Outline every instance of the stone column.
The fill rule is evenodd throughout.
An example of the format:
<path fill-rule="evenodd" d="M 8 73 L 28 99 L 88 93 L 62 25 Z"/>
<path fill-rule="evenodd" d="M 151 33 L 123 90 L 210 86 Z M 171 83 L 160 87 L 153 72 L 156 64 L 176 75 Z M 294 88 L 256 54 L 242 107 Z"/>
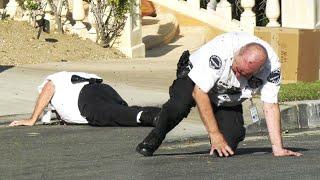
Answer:
<path fill-rule="evenodd" d="M 266 5 L 266 15 L 269 20 L 269 23 L 265 26 L 270 27 L 280 27 L 280 25 L 277 20 L 280 16 L 280 7 L 279 0 L 267 0 Z M 295 1 L 291 0 L 291 3 L 297 2 Z"/>
<path fill-rule="evenodd" d="M 88 38 L 93 41 L 96 42 L 97 38 L 97 32 L 95 26 L 96 28 L 96 23 L 94 15 L 92 11 L 92 7 L 90 3 L 89 7 L 88 20 L 89 24 L 90 22 L 91 27 L 89 31 L 88 32 Z"/>
<path fill-rule="evenodd" d="M 226 0 L 219 0 L 221 1 L 217 4 L 216 9 L 216 13 L 217 11 L 218 15 L 226 19 L 227 20 L 231 21 L 232 19 L 232 8 L 230 3 Z"/>
<path fill-rule="evenodd" d="M 200 0 L 187 0 L 187 2 L 191 7 L 196 9 L 200 9 Z"/>
<path fill-rule="evenodd" d="M 46 2 L 44 10 L 45 14 L 44 19 L 49 23 L 46 23 L 47 27 L 46 25 L 46 31 L 49 32 L 53 32 L 55 28 L 55 19 L 53 15 L 52 16 L 53 12 L 53 9 L 50 2 L 47 0 L 46 1 Z"/>
<path fill-rule="evenodd" d="M 252 10 L 252 9 L 255 5 L 255 0 L 241 0 L 241 5 L 244 9 L 243 13 L 241 14 L 240 21 L 241 25 L 248 27 L 255 27 L 256 25 L 256 15 Z"/>
<path fill-rule="evenodd" d="M 69 31 L 69 33 L 72 29 L 72 26 L 70 22 L 67 18 L 67 13 L 68 15 L 69 10 L 66 3 L 69 3 L 67 2 L 63 2 L 65 3 L 61 2 L 64 3 L 62 5 L 61 14 L 61 18 L 62 28 L 64 32 Z M 60 2 L 62 1 L 58 1 Z"/>
<path fill-rule="evenodd" d="M 6 6 L 6 13 L 11 17 L 9 18 L 14 18 L 14 17 L 16 13 L 17 8 L 19 5 L 16 0 L 10 0 Z"/>
<path fill-rule="evenodd" d="M 305 0 L 301 1 L 297 0 L 282 0 L 281 3 L 282 10 L 281 11 L 282 23 L 282 27 L 297 28 L 312 29 L 316 28 L 320 28 L 320 1 L 318 0 Z"/>
<path fill-rule="evenodd" d="M 217 1 L 215 0 L 210 0 L 210 1 L 207 5 L 207 11 L 212 12 L 212 11 L 216 11 L 217 3 Z"/>
<path fill-rule="evenodd" d="M 125 26 L 121 36 L 119 39 L 119 43 L 116 43 L 115 46 L 126 55 L 131 58 L 138 58 L 145 57 L 145 46 L 143 42 L 142 41 L 142 30 L 141 17 L 141 13 L 140 6 L 141 2 L 140 0 L 136 0 L 136 1 L 133 14 L 127 14 L 128 18 L 127 18 Z"/>
<path fill-rule="evenodd" d="M 72 17 L 75 21 L 75 25 L 73 27 L 73 33 L 78 34 L 80 37 L 85 38 L 87 34 L 87 30 L 85 25 L 81 22 L 84 20 L 85 16 L 84 8 L 82 0 L 73 0 L 72 15 Z"/>

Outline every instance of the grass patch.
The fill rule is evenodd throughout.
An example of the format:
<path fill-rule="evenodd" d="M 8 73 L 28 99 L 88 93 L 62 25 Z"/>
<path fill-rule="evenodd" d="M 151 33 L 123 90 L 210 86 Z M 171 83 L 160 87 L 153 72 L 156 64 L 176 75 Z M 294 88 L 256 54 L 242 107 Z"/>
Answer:
<path fill-rule="evenodd" d="M 279 96 L 280 102 L 289 101 L 308 100 L 313 100 L 320 99 L 320 81 L 315 81 L 317 82 L 313 82 L 305 83 L 307 82 L 302 82 L 287 84 L 282 84 L 280 89 Z"/>

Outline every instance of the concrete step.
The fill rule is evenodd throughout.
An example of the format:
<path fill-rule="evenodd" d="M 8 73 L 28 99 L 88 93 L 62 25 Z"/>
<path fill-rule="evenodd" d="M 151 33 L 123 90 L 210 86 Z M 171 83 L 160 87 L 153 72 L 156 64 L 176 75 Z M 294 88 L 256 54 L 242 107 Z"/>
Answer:
<path fill-rule="evenodd" d="M 142 27 L 143 41 L 146 47 L 146 57 L 150 58 L 151 57 L 170 57 L 171 59 L 175 59 L 179 58 L 182 52 L 186 50 L 193 51 L 197 49 L 217 35 L 221 33 L 221 31 L 217 29 L 208 26 L 208 25 L 191 18 L 159 5 L 156 6 L 158 17 L 154 18 L 150 17 L 144 17 L 142 20 Z"/>
<path fill-rule="evenodd" d="M 167 13 L 160 13 L 156 17 L 144 16 L 142 19 L 142 40 L 145 45 L 146 49 L 147 50 L 166 44 L 172 41 L 179 32 L 179 28 L 178 23 L 174 15 Z"/>
<path fill-rule="evenodd" d="M 161 57 L 168 56 L 174 59 L 178 60 L 183 51 L 187 50 L 191 51 L 191 52 L 196 50 L 203 45 L 206 41 L 205 32 L 206 30 L 201 26 L 180 26 L 180 33 L 175 38 L 172 42 L 156 47 L 147 51 L 146 52 L 146 57 Z"/>

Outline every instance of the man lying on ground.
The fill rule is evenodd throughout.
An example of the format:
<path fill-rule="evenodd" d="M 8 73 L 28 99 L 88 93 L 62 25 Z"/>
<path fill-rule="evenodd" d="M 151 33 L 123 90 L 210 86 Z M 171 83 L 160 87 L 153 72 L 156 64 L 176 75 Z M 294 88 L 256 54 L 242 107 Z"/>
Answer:
<path fill-rule="evenodd" d="M 58 118 L 66 123 L 77 124 L 88 124 L 94 126 L 155 126 L 155 117 L 160 112 L 160 108 L 156 107 L 151 107 L 129 106 L 127 102 L 109 85 L 102 83 L 102 79 L 96 75 L 80 72 L 67 72 L 63 71 L 48 76 L 38 88 L 40 93 L 36 102 L 32 115 L 29 119 L 25 119 L 11 122 L 10 126 L 33 126 L 46 108 L 50 108 L 56 111 Z"/>

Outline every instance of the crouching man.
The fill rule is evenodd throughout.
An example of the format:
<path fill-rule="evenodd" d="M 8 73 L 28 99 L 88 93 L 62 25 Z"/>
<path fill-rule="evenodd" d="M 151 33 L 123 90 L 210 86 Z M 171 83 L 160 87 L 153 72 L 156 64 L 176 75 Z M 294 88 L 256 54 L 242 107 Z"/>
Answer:
<path fill-rule="evenodd" d="M 177 71 L 177 78 L 173 83 L 169 90 L 170 98 L 162 107 L 157 125 L 142 142 L 136 148 L 137 152 L 145 156 L 151 156 L 159 147 L 165 138 L 167 133 L 180 123 L 189 113 L 192 107 L 197 106 L 202 120 L 210 137 L 211 147 L 210 155 L 216 152 L 220 157 L 233 155 L 238 145 L 245 137 L 245 131 L 243 117 L 242 102 L 247 99 L 250 99 L 255 92 L 260 92 L 265 116 L 272 148 L 274 156 L 299 156 L 303 154 L 284 148 L 282 143 L 280 119 L 280 112 L 278 102 L 278 94 L 281 82 L 280 63 L 278 57 L 269 44 L 257 37 L 244 33 L 233 32 L 220 35 L 213 39 L 189 56 L 189 51 L 184 52 L 179 61 Z"/>

